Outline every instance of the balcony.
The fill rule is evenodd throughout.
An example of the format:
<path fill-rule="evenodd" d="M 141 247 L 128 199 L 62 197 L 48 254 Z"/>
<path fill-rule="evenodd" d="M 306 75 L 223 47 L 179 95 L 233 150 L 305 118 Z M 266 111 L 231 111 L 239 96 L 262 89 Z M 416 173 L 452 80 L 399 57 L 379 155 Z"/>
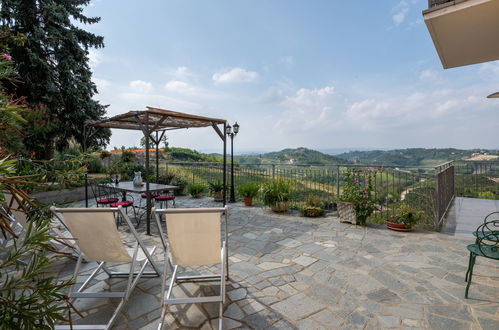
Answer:
<path fill-rule="evenodd" d="M 443 66 L 445 69 L 480 63 L 499 59 L 499 0 L 429 0 L 428 9 L 423 12 L 423 17 Z"/>

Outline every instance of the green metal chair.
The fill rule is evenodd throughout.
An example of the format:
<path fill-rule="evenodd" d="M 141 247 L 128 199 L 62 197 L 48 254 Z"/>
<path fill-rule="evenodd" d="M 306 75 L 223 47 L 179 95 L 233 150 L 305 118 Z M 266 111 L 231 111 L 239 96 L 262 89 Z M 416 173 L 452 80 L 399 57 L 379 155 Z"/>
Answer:
<path fill-rule="evenodd" d="M 468 292 L 472 280 L 473 270 L 477 255 L 479 256 L 491 259 L 499 260 L 499 220 L 489 220 L 480 225 L 474 233 L 476 239 L 475 244 L 468 245 L 467 248 L 470 252 L 469 264 L 464 281 L 468 282 L 465 293 L 465 298 L 468 298 Z"/>
<path fill-rule="evenodd" d="M 499 235 L 499 226 L 488 226 L 493 228 L 491 229 L 493 230 L 484 232 L 478 229 L 472 233 L 476 237 L 475 244 L 477 244 L 479 238 L 483 238 L 484 236 L 488 236 L 491 234 Z M 499 220 L 499 211 L 495 211 L 487 215 L 484 219 L 484 224 L 490 222 L 494 220 Z"/>

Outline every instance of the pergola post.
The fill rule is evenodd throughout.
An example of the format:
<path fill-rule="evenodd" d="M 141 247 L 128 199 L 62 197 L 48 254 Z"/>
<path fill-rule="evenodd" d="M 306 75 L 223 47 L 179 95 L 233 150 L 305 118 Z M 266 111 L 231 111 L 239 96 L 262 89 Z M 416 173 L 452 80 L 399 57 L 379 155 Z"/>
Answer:
<path fill-rule="evenodd" d="M 212 126 L 223 141 L 224 145 L 223 181 L 224 181 L 223 203 L 224 207 L 226 203 L 226 165 L 226 120 L 206 117 L 150 107 L 143 111 L 132 111 L 109 118 L 98 121 L 87 121 L 88 128 L 92 127 L 96 129 L 91 135 L 87 129 L 87 138 L 89 138 L 101 128 L 110 128 L 136 130 L 140 130 L 144 133 L 146 150 L 145 159 L 146 185 L 147 204 L 146 209 L 147 234 L 151 235 L 150 226 L 150 222 L 151 196 L 149 191 L 150 187 L 150 157 L 149 150 L 151 141 L 156 142 L 156 171 L 159 175 L 159 143 L 167 130 L 196 128 Z M 224 132 L 221 132 L 217 125 L 224 124 Z M 155 138 L 151 133 L 156 132 Z M 86 196 L 87 204 L 88 207 L 88 196 Z M 158 131 L 163 131 L 160 135 Z"/>
<path fill-rule="evenodd" d="M 151 235 L 150 228 L 150 222 L 151 200 L 151 195 L 149 191 L 150 187 L 150 177 L 149 160 L 150 162 L 149 155 L 149 114 L 150 113 L 146 112 L 145 117 L 145 144 L 146 152 L 145 156 L 146 172 L 146 197 L 147 195 L 146 213 L 147 235 Z"/>
<path fill-rule="evenodd" d="M 159 144 L 158 131 L 156 131 L 156 142 L 155 140 L 156 148 L 156 183 L 159 183 Z"/>

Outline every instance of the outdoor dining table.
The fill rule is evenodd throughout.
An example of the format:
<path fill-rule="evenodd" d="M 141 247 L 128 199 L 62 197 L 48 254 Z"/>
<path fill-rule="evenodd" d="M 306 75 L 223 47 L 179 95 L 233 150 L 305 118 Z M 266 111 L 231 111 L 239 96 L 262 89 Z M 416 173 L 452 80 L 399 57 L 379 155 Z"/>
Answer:
<path fill-rule="evenodd" d="M 132 181 L 122 181 L 117 184 L 112 183 L 112 184 L 106 183 L 108 184 L 100 184 L 100 186 L 110 187 L 115 190 L 122 192 L 122 201 L 126 200 L 126 192 L 136 193 L 140 194 L 147 193 L 146 187 L 146 183 L 144 183 L 140 186 L 135 186 Z M 149 193 L 161 192 L 162 191 L 170 191 L 175 190 L 179 188 L 178 186 L 168 185 L 153 183 L 149 183 Z"/>
<path fill-rule="evenodd" d="M 152 193 L 155 193 L 165 191 L 171 191 L 175 190 L 179 188 L 178 186 L 169 185 L 153 183 L 149 183 L 149 188 L 147 191 L 147 186 L 145 182 L 140 186 L 134 185 L 133 181 L 122 181 L 117 184 L 113 183 L 99 184 L 99 186 L 111 187 L 114 190 L 122 192 L 122 201 L 126 200 L 126 192 L 142 194 L 148 192 L 152 198 Z M 146 211 L 147 233 L 149 236 L 150 232 L 150 218 L 151 210 L 153 203 L 151 203 L 148 209 L 146 203 Z"/>

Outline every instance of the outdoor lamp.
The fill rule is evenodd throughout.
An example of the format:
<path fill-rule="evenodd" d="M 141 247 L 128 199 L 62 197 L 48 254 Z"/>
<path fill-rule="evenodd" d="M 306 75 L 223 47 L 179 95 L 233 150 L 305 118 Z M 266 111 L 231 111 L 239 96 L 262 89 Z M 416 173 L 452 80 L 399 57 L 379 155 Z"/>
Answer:
<path fill-rule="evenodd" d="M 227 125 L 226 128 L 226 133 L 231 139 L 231 180 L 230 193 L 230 197 L 229 202 L 233 203 L 233 202 L 237 201 L 235 199 L 234 178 L 234 149 L 233 151 L 234 144 L 233 140 L 235 135 L 239 132 L 239 123 L 238 125 L 236 121 L 233 126 Z"/>

